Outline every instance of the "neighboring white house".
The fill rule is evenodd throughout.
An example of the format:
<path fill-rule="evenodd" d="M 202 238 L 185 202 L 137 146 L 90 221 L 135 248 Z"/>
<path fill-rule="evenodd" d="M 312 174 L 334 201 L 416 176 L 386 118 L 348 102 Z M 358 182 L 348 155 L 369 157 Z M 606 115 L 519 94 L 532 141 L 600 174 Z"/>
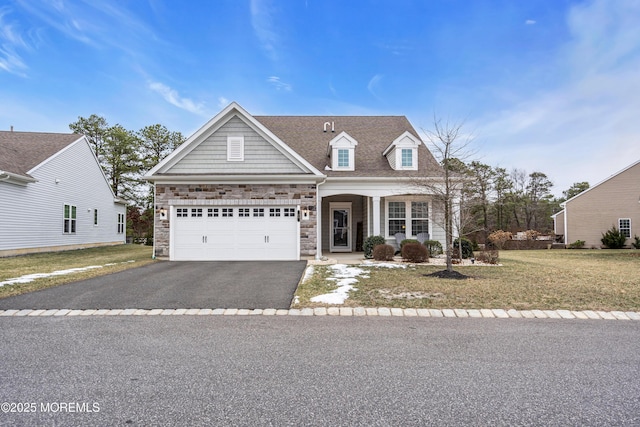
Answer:
<path fill-rule="evenodd" d="M 415 238 L 418 233 L 428 233 L 431 240 L 445 241 L 440 210 L 426 186 L 416 187 L 416 179 L 426 177 L 439 186 L 442 182 L 442 169 L 405 116 L 253 116 L 233 102 L 145 175 L 155 186 L 155 255 L 173 260 L 296 260 L 303 256 L 321 257 L 323 253 L 360 251 L 363 239 L 371 235 L 382 235 L 395 246 L 395 233 L 405 233 L 407 238 Z"/>
<path fill-rule="evenodd" d="M 126 233 L 126 203 L 115 197 L 86 137 L 75 134 L 0 131 L 0 257 L 35 252 L 64 250 L 125 243 Z"/>
<path fill-rule="evenodd" d="M 617 228 L 627 237 L 626 246 L 631 247 L 634 236 L 640 235 L 640 160 L 636 162 L 601 182 L 571 198 L 562 204 L 563 210 L 553 215 L 555 233 L 562 237 L 563 243 L 570 244 L 579 240 L 584 241 L 587 248 L 602 246 L 601 238 L 604 233 L 613 227 Z"/>

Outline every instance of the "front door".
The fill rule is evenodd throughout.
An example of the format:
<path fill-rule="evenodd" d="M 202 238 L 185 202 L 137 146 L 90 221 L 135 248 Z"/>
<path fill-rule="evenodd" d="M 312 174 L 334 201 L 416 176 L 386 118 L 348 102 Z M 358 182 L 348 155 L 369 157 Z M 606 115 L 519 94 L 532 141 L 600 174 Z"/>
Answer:
<path fill-rule="evenodd" d="M 331 203 L 330 209 L 331 229 L 331 237 L 330 252 L 352 252 L 351 237 L 351 203 Z"/>

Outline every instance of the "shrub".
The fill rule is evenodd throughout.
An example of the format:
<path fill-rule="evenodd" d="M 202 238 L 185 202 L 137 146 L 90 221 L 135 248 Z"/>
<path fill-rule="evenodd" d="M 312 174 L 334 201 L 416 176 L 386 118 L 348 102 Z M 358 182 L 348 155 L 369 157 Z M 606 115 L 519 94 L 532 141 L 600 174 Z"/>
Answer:
<path fill-rule="evenodd" d="M 405 239 L 401 241 L 400 246 L 400 250 L 402 250 L 402 247 L 407 243 L 419 243 L 418 240 L 414 239 Z"/>
<path fill-rule="evenodd" d="M 619 249 L 623 247 L 626 241 L 626 237 L 613 225 L 612 228 L 605 233 L 602 234 L 602 238 L 601 240 L 602 244 L 611 249 Z"/>
<path fill-rule="evenodd" d="M 640 249 L 640 237 L 636 235 L 634 237 L 635 242 L 632 242 L 632 246 L 636 249 Z"/>
<path fill-rule="evenodd" d="M 363 247 L 365 258 L 370 259 L 373 257 L 373 253 L 374 247 L 378 245 L 385 244 L 386 242 L 385 238 L 380 235 L 375 235 L 373 236 L 369 236 L 365 239 L 363 243 Z"/>
<path fill-rule="evenodd" d="M 476 255 L 476 260 L 480 261 L 485 263 L 494 265 L 499 263 L 499 251 L 497 250 L 485 250 L 478 252 Z"/>
<path fill-rule="evenodd" d="M 575 241 L 567 246 L 571 249 L 579 249 L 584 247 L 585 243 L 585 241 L 579 240 Z"/>
<path fill-rule="evenodd" d="M 374 247 L 373 252 L 373 259 L 377 261 L 392 261 L 394 256 L 395 251 L 394 247 L 388 244 L 379 244 Z"/>
<path fill-rule="evenodd" d="M 461 247 L 461 258 L 465 259 L 473 257 L 473 247 L 471 241 L 463 237 L 464 238 L 458 238 L 454 240 L 454 250 L 455 250 Z"/>
<path fill-rule="evenodd" d="M 489 240 L 497 249 L 502 250 L 507 241 L 511 240 L 512 236 L 512 233 L 502 230 L 498 230 L 491 233 L 488 237 Z"/>
<path fill-rule="evenodd" d="M 402 255 L 403 259 L 409 262 L 416 263 L 422 263 L 428 260 L 429 256 L 428 250 L 425 246 L 421 244 L 417 242 L 407 242 L 402 245 Z"/>
<path fill-rule="evenodd" d="M 438 255 L 443 253 L 443 249 L 441 243 L 438 241 L 432 240 L 428 240 L 424 242 L 425 247 L 428 249 L 428 253 L 432 256 L 434 255 Z"/>

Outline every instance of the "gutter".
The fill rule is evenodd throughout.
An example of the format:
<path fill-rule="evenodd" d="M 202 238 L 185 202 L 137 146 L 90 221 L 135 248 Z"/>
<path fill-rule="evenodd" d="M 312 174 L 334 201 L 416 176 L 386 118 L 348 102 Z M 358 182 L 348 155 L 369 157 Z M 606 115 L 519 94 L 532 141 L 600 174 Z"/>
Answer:
<path fill-rule="evenodd" d="M 37 179 L 23 175 L 21 175 L 1 170 L 0 171 L 0 181 L 5 181 L 9 182 L 14 181 L 13 183 L 18 184 L 25 185 L 29 183 L 34 183 L 38 181 Z"/>

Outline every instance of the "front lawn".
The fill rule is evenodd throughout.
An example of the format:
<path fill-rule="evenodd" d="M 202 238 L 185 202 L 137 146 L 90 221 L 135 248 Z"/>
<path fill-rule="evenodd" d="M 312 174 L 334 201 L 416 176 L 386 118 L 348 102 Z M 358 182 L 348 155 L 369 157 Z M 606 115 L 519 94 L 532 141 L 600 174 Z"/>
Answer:
<path fill-rule="evenodd" d="M 640 311 L 640 250 L 533 250 L 529 251 L 500 251 L 500 266 L 454 266 L 454 269 L 470 277 L 465 280 L 440 279 L 424 276 L 444 268 L 427 264 L 395 268 L 360 266 L 365 272 L 357 278 L 356 290 L 351 292 L 342 306 L 353 307 L 456 308 L 494 308 L 526 310 L 538 309 L 604 310 Z M 336 282 L 327 280 L 331 275 L 330 266 L 315 266 L 315 274 L 298 288 L 296 294 L 299 302 L 295 308 L 324 306 L 328 304 L 310 302 L 313 296 L 326 293 L 336 287 Z"/>
<path fill-rule="evenodd" d="M 0 298 L 11 296 L 72 282 L 86 279 L 144 265 L 152 262 L 152 247 L 139 245 L 129 244 L 59 252 L 42 253 L 3 258 L 0 258 L 0 283 L 15 278 L 32 274 L 47 274 L 57 271 L 73 269 L 81 269 L 71 273 L 39 278 L 27 283 L 15 284 L 6 284 L 0 287 Z M 88 267 L 92 267 L 86 270 L 81 270 Z"/>

